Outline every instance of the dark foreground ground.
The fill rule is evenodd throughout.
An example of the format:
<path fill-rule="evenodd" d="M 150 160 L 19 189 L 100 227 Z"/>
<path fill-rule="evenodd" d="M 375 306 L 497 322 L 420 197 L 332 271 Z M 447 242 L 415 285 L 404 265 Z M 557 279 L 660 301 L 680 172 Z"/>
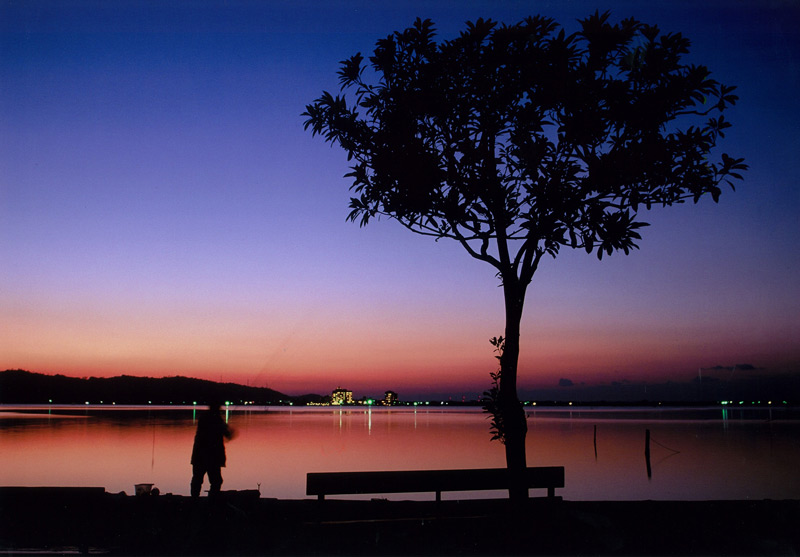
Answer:
<path fill-rule="evenodd" d="M 279 500 L 259 498 L 257 492 L 226 492 L 216 501 L 168 495 L 139 497 L 108 494 L 100 488 L 0 488 L 0 554 L 75 553 L 102 553 L 120 555 L 800 555 L 800 501 L 737 501 L 671 502 L 667 501 L 595 502 L 532 499 L 522 508 L 512 509 L 507 500 L 431 501 L 407 501 Z"/>

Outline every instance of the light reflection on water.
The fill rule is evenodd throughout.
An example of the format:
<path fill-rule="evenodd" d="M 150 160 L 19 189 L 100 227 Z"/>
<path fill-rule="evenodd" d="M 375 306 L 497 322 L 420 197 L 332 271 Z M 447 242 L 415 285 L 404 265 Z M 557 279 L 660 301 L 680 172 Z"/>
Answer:
<path fill-rule="evenodd" d="M 566 487 L 556 492 L 571 500 L 669 500 L 800 498 L 800 480 L 795 468 L 800 461 L 800 421 L 782 409 L 709 408 L 705 409 L 529 408 L 528 462 L 530 466 L 565 465 Z M 503 467 L 504 446 L 490 440 L 486 415 L 476 408 L 459 409 L 429 407 L 363 408 L 230 407 L 225 417 L 238 434 L 227 446 L 228 465 L 223 471 L 225 489 L 260 489 L 263 497 L 304 498 L 306 472 L 333 471 Z M 54 407 L 0 408 L 0 485 L 102 486 L 108 491 L 132 493 L 135 483 L 153 483 L 163 493 L 188 494 L 191 469 L 189 462 L 198 409 L 194 407 Z M 644 454 L 645 430 L 651 431 L 651 478 L 647 476 Z M 444 494 L 445 498 L 465 497 L 470 494 Z M 417 499 L 433 498 L 432 494 L 413 495 Z"/>

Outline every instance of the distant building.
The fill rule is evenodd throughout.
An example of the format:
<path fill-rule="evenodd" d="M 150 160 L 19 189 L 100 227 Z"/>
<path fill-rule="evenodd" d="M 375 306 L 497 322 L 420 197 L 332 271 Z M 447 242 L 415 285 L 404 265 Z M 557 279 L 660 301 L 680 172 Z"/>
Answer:
<path fill-rule="evenodd" d="M 353 395 L 352 391 L 346 389 L 338 388 L 332 392 L 331 399 L 331 405 L 340 405 L 353 404 Z"/>
<path fill-rule="evenodd" d="M 396 392 L 392 391 L 386 391 L 384 398 L 382 402 L 383 405 L 389 406 L 397 404 L 398 400 L 398 396 Z"/>

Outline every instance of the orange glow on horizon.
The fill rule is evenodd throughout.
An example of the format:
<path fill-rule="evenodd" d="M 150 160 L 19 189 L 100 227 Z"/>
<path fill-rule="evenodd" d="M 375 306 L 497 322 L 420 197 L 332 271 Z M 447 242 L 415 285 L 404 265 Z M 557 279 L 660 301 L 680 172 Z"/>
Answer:
<path fill-rule="evenodd" d="M 4 330 L 2 369 L 20 368 L 35 372 L 79 377 L 128 375 L 157 377 L 177 375 L 270 388 L 291 395 L 311 393 L 326 394 L 339 385 L 372 397 L 385 391 L 449 393 L 456 397 L 466 393 L 481 393 L 490 386 L 489 373 L 498 369 L 489 340 L 500 317 L 496 311 L 488 322 L 468 313 L 443 314 L 438 310 L 427 313 L 393 307 L 370 310 L 373 321 L 356 320 L 340 304 L 321 308 L 306 307 L 293 314 L 285 307 L 269 312 L 231 308 L 207 315 L 186 307 L 166 306 L 157 311 L 143 307 L 129 313 L 108 309 L 68 307 L 61 312 L 48 311 L 21 313 L 13 316 L 14 327 Z M 735 326 L 726 333 L 703 326 L 681 329 L 655 321 L 610 323 L 600 330 L 594 325 L 575 326 L 555 316 L 542 313 L 523 323 L 518 383 L 521 389 L 554 388 L 561 378 L 590 385 L 626 380 L 635 382 L 690 381 L 700 367 L 751 361 L 779 372 L 797 364 L 787 357 L 793 350 L 789 332 L 779 339 L 752 331 L 747 336 Z"/>

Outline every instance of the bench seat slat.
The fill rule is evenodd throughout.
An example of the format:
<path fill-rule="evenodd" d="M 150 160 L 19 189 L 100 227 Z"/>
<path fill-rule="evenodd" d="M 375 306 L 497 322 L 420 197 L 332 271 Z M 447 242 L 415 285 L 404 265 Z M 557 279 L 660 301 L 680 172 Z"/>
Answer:
<path fill-rule="evenodd" d="M 505 489 L 509 488 L 509 471 L 505 468 L 484 469 L 426 470 L 350 472 L 307 473 L 307 495 L 316 495 L 321 498 L 327 495 L 432 492 L 486 490 Z M 532 467 L 525 470 L 525 482 L 528 488 L 548 488 L 548 496 L 553 496 L 553 488 L 564 487 L 564 467 Z"/>

